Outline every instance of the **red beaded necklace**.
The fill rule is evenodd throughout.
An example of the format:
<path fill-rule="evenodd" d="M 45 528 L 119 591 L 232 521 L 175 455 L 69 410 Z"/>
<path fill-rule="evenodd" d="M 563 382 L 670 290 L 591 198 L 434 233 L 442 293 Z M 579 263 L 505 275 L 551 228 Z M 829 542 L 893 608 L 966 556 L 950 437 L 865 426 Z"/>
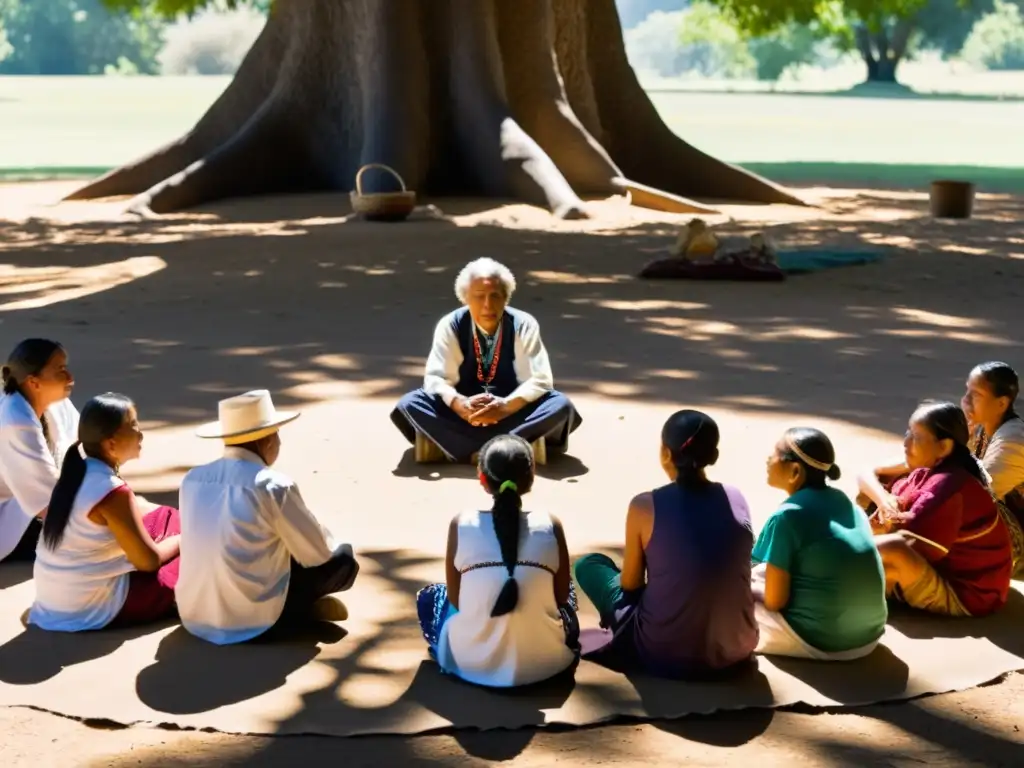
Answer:
<path fill-rule="evenodd" d="M 495 377 L 499 363 L 500 357 L 503 324 L 499 320 L 499 325 L 496 338 L 495 338 L 493 355 L 487 378 L 484 378 L 482 362 L 482 352 L 477 329 L 473 327 L 473 337 L 474 349 L 477 365 L 477 375 L 478 381 L 482 384 L 485 393 L 489 393 L 491 389 L 491 383 Z"/>

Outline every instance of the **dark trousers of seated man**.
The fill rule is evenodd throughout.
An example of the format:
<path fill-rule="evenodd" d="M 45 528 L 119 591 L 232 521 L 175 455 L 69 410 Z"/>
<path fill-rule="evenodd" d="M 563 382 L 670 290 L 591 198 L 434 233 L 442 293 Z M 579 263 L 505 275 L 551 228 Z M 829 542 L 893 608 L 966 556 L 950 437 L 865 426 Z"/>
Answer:
<path fill-rule="evenodd" d="M 289 585 L 285 605 L 281 615 L 273 627 L 259 637 L 264 637 L 292 627 L 306 625 L 311 622 L 313 605 L 319 599 L 335 593 L 349 590 L 353 585 L 359 570 L 359 565 L 355 558 L 351 544 L 341 544 L 336 548 L 328 561 L 320 565 L 308 568 L 301 565 L 292 557 Z"/>

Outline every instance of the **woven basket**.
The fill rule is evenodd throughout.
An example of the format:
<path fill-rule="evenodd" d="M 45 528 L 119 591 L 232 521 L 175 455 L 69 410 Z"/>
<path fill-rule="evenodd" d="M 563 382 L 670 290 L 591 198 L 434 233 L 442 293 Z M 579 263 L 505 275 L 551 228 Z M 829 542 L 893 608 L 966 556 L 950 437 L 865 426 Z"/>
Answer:
<path fill-rule="evenodd" d="M 406 189 L 404 181 L 395 170 L 383 164 L 372 163 L 361 167 L 356 175 L 355 190 L 350 193 L 351 204 L 354 211 L 365 219 L 373 221 L 403 221 L 410 215 L 416 206 L 416 193 Z M 374 193 L 364 194 L 362 190 L 362 178 L 364 173 L 372 169 L 378 169 L 388 172 L 398 181 L 402 188 L 401 192 Z"/>

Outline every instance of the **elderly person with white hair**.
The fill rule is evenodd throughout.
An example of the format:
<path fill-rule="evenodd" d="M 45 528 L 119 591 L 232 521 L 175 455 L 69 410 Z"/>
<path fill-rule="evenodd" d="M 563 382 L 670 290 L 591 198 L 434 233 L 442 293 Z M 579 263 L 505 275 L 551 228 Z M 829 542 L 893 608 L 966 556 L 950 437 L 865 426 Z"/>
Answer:
<path fill-rule="evenodd" d="M 435 328 L 433 344 L 426 363 L 424 386 L 402 397 L 391 415 L 392 421 L 411 443 L 425 439 L 450 461 L 467 462 L 490 439 L 499 434 L 515 434 L 534 444 L 543 438 L 545 447 L 564 452 L 568 444 L 568 436 L 582 421 L 567 396 L 554 390 L 551 368 L 535 317 L 507 305 L 517 285 L 509 268 L 487 257 L 466 264 L 455 281 L 455 293 L 463 306 L 444 316 Z"/>

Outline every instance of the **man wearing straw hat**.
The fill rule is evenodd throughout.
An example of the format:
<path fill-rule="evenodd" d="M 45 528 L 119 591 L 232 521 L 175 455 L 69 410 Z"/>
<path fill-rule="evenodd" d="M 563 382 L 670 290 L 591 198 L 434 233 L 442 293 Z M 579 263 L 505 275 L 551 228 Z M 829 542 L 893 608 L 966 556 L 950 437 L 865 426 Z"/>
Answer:
<path fill-rule="evenodd" d="M 257 390 L 219 401 L 219 420 L 202 426 L 197 432 L 200 437 L 221 439 L 225 445 L 223 458 L 191 470 L 182 481 L 179 498 L 182 527 L 180 570 L 176 598 L 183 627 L 192 634 L 219 645 L 242 642 L 266 633 L 270 628 L 316 619 L 338 622 L 348 617 L 345 606 L 330 594 L 351 588 L 359 569 L 350 544 L 335 547 L 331 534 L 307 508 L 293 479 L 271 468 L 281 451 L 280 427 L 300 416 L 297 412 L 276 411 L 269 391 Z"/>

